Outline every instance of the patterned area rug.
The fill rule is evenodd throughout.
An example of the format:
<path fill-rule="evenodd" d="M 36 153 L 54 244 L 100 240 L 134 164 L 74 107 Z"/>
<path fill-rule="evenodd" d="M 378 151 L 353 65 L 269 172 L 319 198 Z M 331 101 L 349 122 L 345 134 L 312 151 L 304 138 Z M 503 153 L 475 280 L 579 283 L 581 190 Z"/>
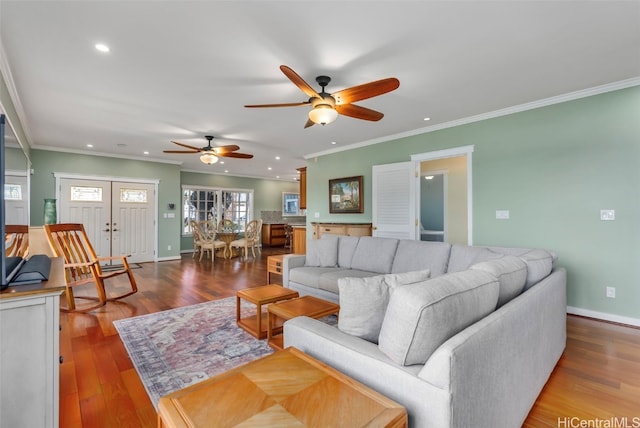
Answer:
<path fill-rule="evenodd" d="M 235 297 L 228 298 L 136 317 L 113 321 L 153 404 L 157 408 L 159 398 L 167 394 L 254 360 L 273 352 L 264 340 L 257 340 L 237 326 L 235 318 Z M 255 314 L 255 306 L 242 301 L 242 317 Z"/>

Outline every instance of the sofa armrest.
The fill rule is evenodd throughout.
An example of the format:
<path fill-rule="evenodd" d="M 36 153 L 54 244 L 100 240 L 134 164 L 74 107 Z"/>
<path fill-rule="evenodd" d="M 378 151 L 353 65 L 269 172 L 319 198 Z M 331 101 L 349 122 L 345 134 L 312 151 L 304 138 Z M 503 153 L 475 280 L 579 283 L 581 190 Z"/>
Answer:
<path fill-rule="evenodd" d="M 417 375 L 423 365 L 401 366 L 393 362 L 380 351 L 377 345 L 347 334 L 334 327 L 317 320 L 306 317 L 297 317 L 284 322 L 284 347 L 293 346 L 397 402 L 407 409 L 409 426 L 422 427 L 448 427 L 450 397 L 448 391 L 436 387 L 421 379 Z"/>
<path fill-rule="evenodd" d="M 538 283 L 491 314 L 449 339 L 432 354 L 419 375 L 423 379 L 436 386 L 448 390 L 452 394 L 454 402 L 451 427 L 481 426 L 521 426 L 566 346 L 566 271 L 560 267 Z"/>
<path fill-rule="evenodd" d="M 306 259 L 306 255 L 285 255 L 283 258 L 282 268 L 282 272 L 283 286 L 289 288 L 289 270 L 295 268 L 304 266 Z"/>

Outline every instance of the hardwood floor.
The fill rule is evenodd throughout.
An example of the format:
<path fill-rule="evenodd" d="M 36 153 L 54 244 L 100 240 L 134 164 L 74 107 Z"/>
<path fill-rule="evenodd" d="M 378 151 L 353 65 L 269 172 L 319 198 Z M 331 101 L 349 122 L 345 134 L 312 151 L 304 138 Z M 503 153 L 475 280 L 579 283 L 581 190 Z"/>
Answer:
<path fill-rule="evenodd" d="M 208 261 L 199 262 L 187 254 L 178 261 L 146 263 L 134 271 L 139 289 L 139 293 L 117 302 L 109 302 L 106 306 L 88 314 L 61 313 L 60 348 L 64 361 L 60 366 L 60 427 L 155 427 L 157 423 L 155 411 L 113 325 L 114 320 L 136 316 L 235 295 L 238 289 L 266 284 L 266 256 L 283 253 L 283 249 L 265 249 L 257 259 L 216 259 L 213 265 Z M 567 324 L 568 338 L 566 350 L 524 424 L 528 427 L 574 427 L 581 421 L 627 417 L 628 426 L 640 426 L 640 329 L 573 316 L 569 316 Z M 121 278 L 107 286 L 119 287 Z M 636 416 L 637 425 L 632 425 Z"/>

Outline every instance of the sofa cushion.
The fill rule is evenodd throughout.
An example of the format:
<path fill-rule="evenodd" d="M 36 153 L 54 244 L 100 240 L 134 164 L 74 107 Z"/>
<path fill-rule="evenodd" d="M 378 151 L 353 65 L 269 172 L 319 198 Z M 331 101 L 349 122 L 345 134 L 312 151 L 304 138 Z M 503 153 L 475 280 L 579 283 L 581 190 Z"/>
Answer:
<path fill-rule="evenodd" d="M 365 236 L 367 237 L 360 237 L 354 254 L 351 263 L 351 268 L 366 271 L 381 273 L 390 273 L 396 250 L 398 243 L 398 239 L 373 237 Z"/>
<path fill-rule="evenodd" d="M 351 269 L 335 268 L 321 274 L 321 275 L 318 279 L 318 288 L 337 294 L 339 293 L 339 288 L 338 284 L 340 279 L 348 277 L 363 278 L 371 277 L 379 275 L 378 273 Z"/>
<path fill-rule="evenodd" d="M 451 252 L 446 273 L 451 273 L 466 270 L 471 266 L 476 263 L 502 257 L 502 254 L 485 247 L 478 247 L 459 244 L 454 244 L 451 248 Z"/>
<path fill-rule="evenodd" d="M 360 237 L 350 236 L 338 236 L 338 266 L 342 268 L 351 268 L 352 259 L 356 249 Z"/>
<path fill-rule="evenodd" d="M 395 274 L 379 275 L 366 278 L 346 277 L 338 280 L 340 310 L 338 320 L 338 328 L 346 333 L 359 337 L 368 341 L 377 343 L 379 334 L 390 296 L 397 287 L 418 282 L 424 282 L 431 275 L 429 270 L 409 272 Z"/>
<path fill-rule="evenodd" d="M 306 246 L 306 253 L 305 266 L 314 267 L 336 267 L 338 262 L 338 240 L 337 236 L 334 236 L 323 239 L 308 240 Z"/>
<path fill-rule="evenodd" d="M 446 272 L 451 246 L 449 243 L 420 241 L 412 240 L 400 240 L 396 252 L 391 271 L 393 273 L 407 272 L 420 270 L 429 269 L 432 277 L 440 276 Z"/>
<path fill-rule="evenodd" d="M 527 278 L 524 290 L 526 290 L 550 274 L 553 267 L 554 258 L 552 254 L 545 250 L 539 249 L 532 249 L 518 256 L 527 264 Z"/>
<path fill-rule="evenodd" d="M 301 266 L 303 267 L 298 267 L 289 271 L 289 282 L 294 282 L 299 284 L 303 284 L 310 287 L 315 288 L 319 288 L 320 278 L 325 274 L 329 272 L 333 272 L 339 270 L 339 268 L 313 267 Z M 347 272 L 350 270 L 346 270 Z"/>
<path fill-rule="evenodd" d="M 523 290 L 527 279 L 527 265 L 522 259 L 514 256 L 505 256 L 500 258 L 474 264 L 470 269 L 477 270 L 481 270 L 490 273 L 499 279 L 500 289 L 497 307 L 501 306 L 520 294 Z"/>
<path fill-rule="evenodd" d="M 496 307 L 499 294 L 499 283 L 496 277 L 486 272 L 478 270 L 468 270 L 441 276 L 422 283 L 412 284 L 397 288 L 390 298 L 379 336 L 379 349 L 393 361 L 401 365 L 424 364 L 432 353 L 448 339 L 493 311 Z"/>

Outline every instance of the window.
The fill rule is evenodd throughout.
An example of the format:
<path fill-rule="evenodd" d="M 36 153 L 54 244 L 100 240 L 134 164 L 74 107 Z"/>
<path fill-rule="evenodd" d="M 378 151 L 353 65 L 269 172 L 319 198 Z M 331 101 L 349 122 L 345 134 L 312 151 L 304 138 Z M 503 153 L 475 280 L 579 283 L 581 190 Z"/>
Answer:
<path fill-rule="evenodd" d="M 121 188 L 120 191 L 120 202 L 125 203 L 147 203 L 147 189 L 133 189 Z"/>
<path fill-rule="evenodd" d="M 11 184 L 5 183 L 4 192 L 4 199 L 9 200 L 22 201 L 22 186 L 19 184 Z"/>
<path fill-rule="evenodd" d="M 247 223 L 253 219 L 253 190 L 241 190 L 210 188 L 205 188 L 193 186 L 183 186 L 183 235 L 191 235 L 190 221 L 212 220 L 215 224 L 224 219 L 232 220 L 236 225 L 237 231 L 244 232 Z"/>
<path fill-rule="evenodd" d="M 77 186 L 71 186 L 70 190 L 71 196 L 71 201 L 82 202 L 101 202 L 103 198 L 102 193 L 103 188 L 99 187 Z"/>

